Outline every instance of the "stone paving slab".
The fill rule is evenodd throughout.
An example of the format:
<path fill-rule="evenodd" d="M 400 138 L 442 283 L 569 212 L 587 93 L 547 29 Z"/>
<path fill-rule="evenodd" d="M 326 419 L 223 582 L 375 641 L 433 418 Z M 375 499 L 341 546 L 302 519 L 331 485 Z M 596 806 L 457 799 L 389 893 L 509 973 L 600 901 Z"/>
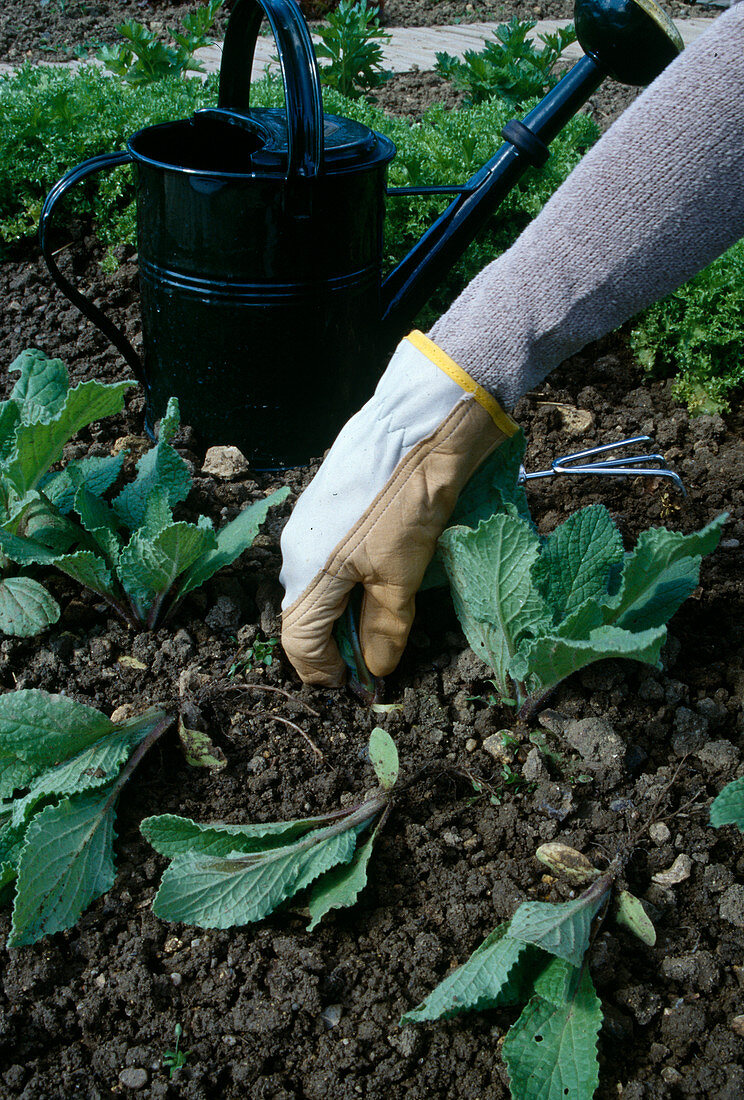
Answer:
<path fill-rule="evenodd" d="M 442 27 L 410 28 L 390 28 L 390 41 L 383 45 L 384 64 L 387 69 L 396 73 L 411 71 L 415 69 L 430 70 L 435 67 L 437 52 L 445 52 L 461 58 L 466 50 L 481 50 L 484 42 L 492 37 L 496 22 L 485 22 Z M 272 70 L 276 65 L 276 46 L 272 37 L 260 36 L 257 43 L 254 61 L 254 72 L 259 76 L 267 66 Z M 696 17 L 675 22 L 686 45 L 698 37 L 713 20 L 709 18 Z M 221 43 L 198 51 L 197 55 L 208 72 L 217 72 L 220 67 L 222 51 Z M 570 20 L 540 20 L 529 37 L 553 32 L 559 27 L 566 25 Z M 566 48 L 563 57 L 574 61 L 582 56 L 582 51 L 577 42 Z M 78 68 L 81 61 L 44 63 Z M 14 71 L 14 66 L 0 62 L 0 74 Z"/>

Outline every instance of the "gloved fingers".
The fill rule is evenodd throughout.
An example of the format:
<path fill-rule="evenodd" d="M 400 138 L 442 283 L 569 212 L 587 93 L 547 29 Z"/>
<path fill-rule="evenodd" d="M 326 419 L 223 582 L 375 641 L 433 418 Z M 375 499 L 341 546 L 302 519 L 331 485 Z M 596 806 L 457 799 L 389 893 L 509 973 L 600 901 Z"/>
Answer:
<path fill-rule="evenodd" d="M 302 595 L 282 616 L 282 645 L 286 655 L 304 683 L 321 687 L 336 688 L 342 686 L 346 677 L 346 667 L 333 637 L 333 625 L 344 612 L 355 580 L 320 573 Z"/>
<path fill-rule="evenodd" d="M 389 583 L 366 585 L 363 600 L 359 626 L 359 638 L 364 661 L 373 676 L 382 677 L 389 675 L 397 666 L 404 650 L 415 615 L 415 590 Z"/>

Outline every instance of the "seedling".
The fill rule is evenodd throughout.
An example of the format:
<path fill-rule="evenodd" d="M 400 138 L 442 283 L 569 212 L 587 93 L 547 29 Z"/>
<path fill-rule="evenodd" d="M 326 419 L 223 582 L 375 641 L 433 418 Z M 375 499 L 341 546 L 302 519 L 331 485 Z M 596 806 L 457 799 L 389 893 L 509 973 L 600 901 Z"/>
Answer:
<path fill-rule="evenodd" d="M 504 1039 L 502 1050 L 514 1100 L 591 1100 L 598 1085 L 599 1069 L 595 1045 L 602 1021 L 601 1007 L 588 968 L 588 951 L 612 903 L 615 879 L 623 863 L 619 858 L 602 874 L 582 854 L 560 843 L 551 843 L 538 848 L 537 856 L 553 873 L 563 875 L 574 883 L 589 884 L 576 899 L 563 903 L 527 902 L 519 906 L 511 920 L 498 926 L 462 966 L 442 981 L 423 1003 L 402 1018 L 401 1025 L 447 1018 L 464 1011 L 525 1004 L 523 1011 Z M 647 944 L 655 943 L 655 932 L 640 902 L 624 890 L 617 897 L 617 919 Z"/>
<path fill-rule="evenodd" d="M 101 495 L 102 489 L 78 469 L 66 468 L 66 479 L 56 485 L 56 498 L 46 486 L 43 494 L 27 493 L 27 502 L 16 517 L 15 534 L 0 530 L 0 549 L 12 560 L 22 565 L 37 564 L 53 565 L 103 598 L 132 627 L 151 629 L 174 613 L 183 598 L 236 558 L 251 545 L 270 507 L 286 498 L 288 486 L 245 508 L 234 520 L 216 533 L 210 520 L 202 515 L 196 524 L 173 520 L 173 509 L 191 490 L 191 477 L 187 464 L 169 442 L 180 425 L 177 399 L 172 397 L 160 425 L 158 443 L 137 462 L 137 476 L 108 503 Z M 104 490 L 112 484 L 111 470 L 120 468 L 120 457 L 115 466 L 105 466 Z"/>
<path fill-rule="evenodd" d="M 151 710 L 137 717 L 114 723 L 98 710 L 65 697 L 30 688 L 0 695 L 0 888 L 15 886 L 9 947 L 36 943 L 42 936 L 72 927 L 89 904 L 112 887 L 115 876 L 113 848 L 116 803 L 123 787 L 142 757 L 172 722 L 160 710 Z"/>
<path fill-rule="evenodd" d="M 242 649 L 236 656 L 227 675 L 231 678 L 239 672 L 249 671 L 258 666 L 270 667 L 273 663 L 275 650 L 279 642 L 279 638 L 275 637 L 267 639 L 257 639 L 249 646 Z"/>
<path fill-rule="evenodd" d="M 53 537 L 61 544 L 70 538 L 71 525 L 65 515 L 71 509 L 76 483 L 85 491 L 101 493 L 110 487 L 120 473 L 123 455 L 111 458 L 91 457 L 68 463 L 61 471 L 48 472 L 62 457 L 64 445 L 82 428 L 96 420 L 123 410 L 125 392 L 133 381 L 110 384 L 88 381 L 70 389 L 68 372 L 60 359 L 49 359 L 42 351 L 27 349 L 11 364 L 9 371 L 20 375 L 8 400 L 0 404 L 0 534 L 35 537 L 41 526 L 48 525 L 49 505 L 55 510 Z M 0 548 L 0 631 L 11 635 L 32 636 L 59 619 L 59 606 L 46 589 L 32 577 L 8 575 L 8 558 Z"/>
<path fill-rule="evenodd" d="M 624 553 L 620 534 L 605 506 L 593 505 L 574 513 L 546 539 L 540 539 L 532 523 L 518 479 L 525 439 L 519 434 L 497 451 L 498 463 L 479 474 L 460 511 L 466 521 L 443 532 L 438 550 L 449 578 L 457 615 L 473 651 L 490 665 L 502 696 L 515 702 L 528 714 L 568 675 L 600 659 L 625 657 L 658 666 L 668 620 L 698 585 L 701 559 L 718 545 L 726 513 L 690 536 L 654 527 L 642 533 L 633 552 Z M 483 519 L 483 496 L 495 513 Z"/>
<path fill-rule="evenodd" d="M 190 1051 L 180 1051 L 179 1046 L 183 1031 L 180 1023 L 175 1025 L 174 1032 L 176 1042 L 174 1051 L 166 1050 L 163 1055 L 163 1065 L 169 1069 L 169 1079 L 172 1080 L 177 1071 L 181 1069 L 185 1065 L 190 1054 Z"/>
<path fill-rule="evenodd" d="M 201 825 L 187 818 L 168 815 L 148 817 L 140 824 L 143 835 L 159 853 L 171 859 L 153 903 L 153 910 L 161 919 L 223 929 L 260 920 L 288 899 L 313 883 L 308 902 L 310 921 L 307 930 L 312 930 L 329 910 L 353 905 L 367 881 L 367 867 L 377 835 L 389 815 L 399 768 L 397 751 L 389 734 L 377 727 L 369 739 L 369 756 L 381 789 L 352 808 L 296 821 L 241 825 L 216 824 Z M 358 846 L 361 834 L 367 838 Z"/>

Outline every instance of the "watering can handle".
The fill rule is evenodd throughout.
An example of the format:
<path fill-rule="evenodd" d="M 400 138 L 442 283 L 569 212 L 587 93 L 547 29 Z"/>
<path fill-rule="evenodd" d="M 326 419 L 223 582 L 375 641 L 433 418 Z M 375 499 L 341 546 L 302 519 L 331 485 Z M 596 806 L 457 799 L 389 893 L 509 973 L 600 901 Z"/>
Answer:
<path fill-rule="evenodd" d="M 53 280 L 73 304 L 102 331 L 121 353 L 134 372 L 139 382 L 144 385 L 144 374 L 141 359 L 121 330 L 109 320 L 103 312 L 80 293 L 62 274 L 57 265 L 50 244 L 48 234 L 53 210 L 59 200 L 76 184 L 94 173 L 130 162 L 132 158 L 127 149 L 99 155 L 85 161 L 65 174 L 54 186 L 46 197 L 40 217 L 39 236 L 41 250 Z"/>
<path fill-rule="evenodd" d="M 277 45 L 285 94 L 288 130 L 288 177 L 315 178 L 319 173 L 322 165 L 324 146 L 323 106 L 318 67 L 310 34 L 296 0 L 236 0 L 226 31 L 220 77 L 218 107 L 245 113 L 249 110 L 252 65 L 258 33 L 264 14 L 268 20 Z"/>

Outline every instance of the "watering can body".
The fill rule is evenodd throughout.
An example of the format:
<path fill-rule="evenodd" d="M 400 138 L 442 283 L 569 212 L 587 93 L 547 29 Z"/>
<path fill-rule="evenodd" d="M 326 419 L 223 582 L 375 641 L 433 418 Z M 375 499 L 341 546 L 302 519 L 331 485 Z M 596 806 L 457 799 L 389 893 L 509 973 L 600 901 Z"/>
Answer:
<path fill-rule="evenodd" d="M 523 121 L 509 123 L 502 133 L 506 143 L 463 187 L 398 189 L 407 193 L 455 192 L 452 202 L 413 249 L 383 282 L 382 267 L 386 169 L 396 150 L 389 139 L 354 121 L 323 113 L 318 69 L 310 36 L 296 0 L 236 0 L 225 37 L 218 108 L 200 111 L 191 119 L 151 126 L 132 135 L 125 150 L 95 157 L 67 173 L 47 196 L 40 223 L 41 247 L 53 278 L 65 293 L 115 344 L 142 383 L 146 397 L 146 425 L 150 433 L 172 395 L 178 396 L 183 420 L 195 428 L 203 444 L 236 444 L 257 469 L 300 465 L 321 454 L 346 420 L 370 394 L 397 340 L 407 331 L 416 313 L 497 205 L 528 167 L 544 163 L 550 140 L 596 88 L 625 55 L 632 59 L 632 82 L 647 82 L 682 48 L 650 0 L 578 0 L 592 49 Z M 129 162 L 135 165 L 143 350 L 141 357 L 104 313 L 75 289 L 58 268 L 48 234 L 53 207 L 70 188 L 93 173 Z M 262 17 L 267 17 L 279 50 L 286 109 L 250 108 L 251 64 Z M 602 64 L 603 26 L 610 12 L 610 66 Z M 640 18 L 643 25 L 626 47 L 617 36 Z"/>

